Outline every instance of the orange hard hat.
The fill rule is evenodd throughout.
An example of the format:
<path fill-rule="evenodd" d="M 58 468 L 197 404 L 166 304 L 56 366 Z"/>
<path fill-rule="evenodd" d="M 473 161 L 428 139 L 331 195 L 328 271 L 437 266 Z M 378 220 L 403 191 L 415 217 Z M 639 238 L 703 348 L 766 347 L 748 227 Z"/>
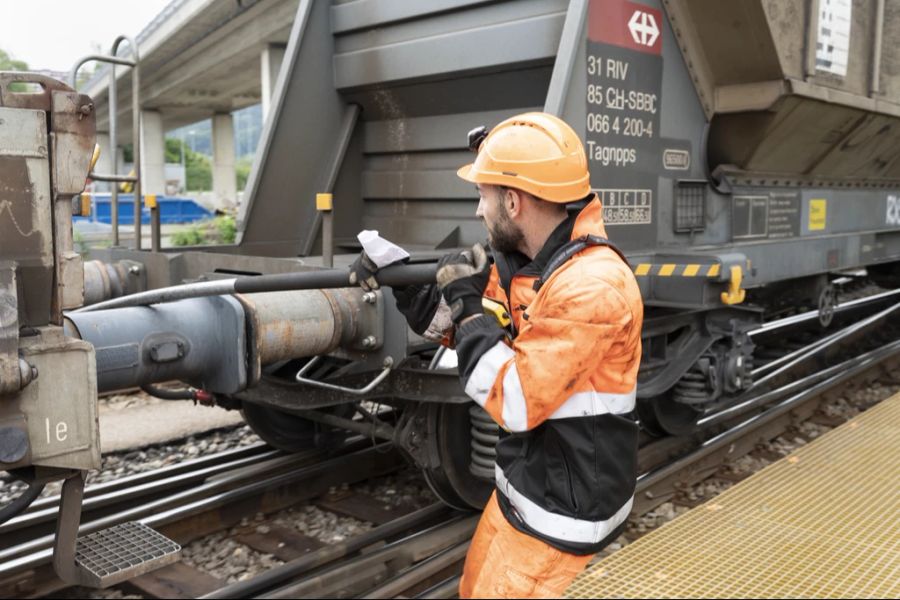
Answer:
<path fill-rule="evenodd" d="M 584 147 L 579 137 L 569 125 L 557 117 L 547 113 L 531 112 L 512 117 L 502 122 L 492 129 L 481 142 L 475 162 L 459 169 L 458 174 L 462 179 L 475 183 L 507 186 L 523 190 L 538 198 L 552 202 L 563 203 L 579 200 L 590 194 L 590 176 Z"/>

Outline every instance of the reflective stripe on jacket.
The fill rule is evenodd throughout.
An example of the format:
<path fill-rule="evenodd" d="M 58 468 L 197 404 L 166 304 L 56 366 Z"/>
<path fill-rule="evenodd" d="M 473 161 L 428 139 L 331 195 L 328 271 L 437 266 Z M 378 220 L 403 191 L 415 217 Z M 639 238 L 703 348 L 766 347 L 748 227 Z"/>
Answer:
<path fill-rule="evenodd" d="M 492 318 L 477 318 L 459 327 L 455 335 L 464 390 L 510 433 L 498 442 L 496 474 L 499 504 L 510 524 L 565 551 L 581 555 L 596 552 L 619 534 L 631 508 L 637 471 L 637 427 L 632 417 L 641 347 L 642 301 L 632 271 L 613 249 L 602 246 L 589 246 L 561 265 L 536 292 L 533 283 L 557 248 L 574 238 L 591 234 L 605 237 L 600 200 L 596 198 L 558 227 L 532 262 L 521 256 L 495 256 L 496 264 L 485 296 L 507 305 L 516 332 L 511 342 Z"/>

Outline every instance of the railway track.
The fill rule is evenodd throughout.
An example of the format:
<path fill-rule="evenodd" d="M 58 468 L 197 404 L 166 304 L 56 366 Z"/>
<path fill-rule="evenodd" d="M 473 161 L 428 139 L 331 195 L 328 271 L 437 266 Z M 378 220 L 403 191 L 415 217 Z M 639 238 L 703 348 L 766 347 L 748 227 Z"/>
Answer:
<path fill-rule="evenodd" d="M 644 439 L 640 452 L 641 474 L 638 479 L 633 517 L 644 514 L 708 478 L 740 456 L 753 452 L 762 440 L 773 439 L 815 414 L 824 400 L 900 366 L 900 342 L 892 329 L 884 324 L 900 308 L 896 291 L 853 301 L 838 308 L 835 317 L 853 320 L 852 324 L 811 341 L 759 366 L 761 373 L 796 373 L 798 368 L 832 351 L 823 370 L 817 361 L 814 372 L 779 385 L 765 387 L 733 410 L 713 413 L 701 420 L 702 431 L 688 438 Z M 377 529 L 353 544 L 354 551 L 330 551 L 289 564 L 257 578 L 220 589 L 205 598 L 363 597 L 368 598 L 414 597 L 447 598 L 456 595 L 461 567 L 476 520 L 457 515 L 400 539 L 392 539 L 388 532 L 395 533 L 411 523 L 398 522 L 381 534 Z M 785 337 L 816 323 L 818 316 L 813 312 L 771 322 L 756 335 Z M 849 357 L 848 344 L 859 347 L 859 336 L 878 328 L 880 334 L 860 352 Z"/>
<path fill-rule="evenodd" d="M 226 453 L 230 455 L 190 461 L 172 468 L 88 488 L 85 503 L 86 512 L 79 530 L 82 535 L 122 522 L 137 521 L 161 532 L 182 545 L 202 536 L 231 527 L 249 514 L 274 512 L 324 494 L 331 488 L 349 482 L 362 481 L 395 471 L 403 465 L 400 456 L 384 444 L 375 446 L 363 439 L 354 439 L 336 450 L 284 455 L 263 446 Z M 0 528 L 4 540 L 23 539 L 0 550 L 0 594 L 17 597 L 46 595 L 65 586 L 54 576 L 51 565 L 53 533 L 40 534 L 55 523 L 57 497 L 44 500 L 39 506 Z"/>
<path fill-rule="evenodd" d="M 702 430 L 685 438 L 643 438 L 639 458 L 640 471 L 633 515 L 642 515 L 714 474 L 726 464 L 756 448 L 761 439 L 772 439 L 815 413 L 822 400 L 900 364 L 900 342 L 889 322 L 899 306 L 900 292 L 890 292 L 840 305 L 834 316 L 851 324 L 827 333 L 819 333 L 755 367 L 763 383 L 745 401 L 727 410 L 710 413 L 701 419 Z M 125 520 L 136 520 L 162 531 L 182 544 L 235 524 L 243 515 L 272 512 L 325 493 L 331 486 L 369 478 L 400 468 L 401 457 L 357 438 L 336 451 L 286 455 L 260 444 L 89 487 L 84 502 L 83 534 Z M 477 518 L 436 505 L 392 521 L 355 538 L 321 548 L 252 579 L 224 587 L 204 597 L 380 597 L 409 596 L 447 597 L 455 593 L 462 561 Z M 39 499 L 26 514 L 0 527 L 5 546 L 0 551 L 0 590 L 8 596 L 45 595 L 61 587 L 49 567 L 57 498 Z M 815 312 L 773 321 L 754 333 L 757 340 L 794 338 L 817 326 Z"/>

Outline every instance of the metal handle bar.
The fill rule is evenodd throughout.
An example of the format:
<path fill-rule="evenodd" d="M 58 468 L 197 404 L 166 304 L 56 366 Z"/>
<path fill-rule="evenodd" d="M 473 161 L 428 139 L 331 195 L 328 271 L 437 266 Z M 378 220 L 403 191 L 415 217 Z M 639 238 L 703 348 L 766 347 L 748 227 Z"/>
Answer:
<path fill-rule="evenodd" d="M 321 358 L 317 356 L 312 359 L 298 371 L 295 378 L 297 382 L 321 388 L 359 396 L 367 394 L 371 391 L 386 378 L 393 368 L 393 361 L 392 357 L 385 358 L 383 371 L 363 388 L 353 388 L 325 383 L 306 378 L 305 376 L 313 366 L 319 362 Z"/>
<path fill-rule="evenodd" d="M 139 180 L 137 177 L 128 175 L 110 174 L 103 174 L 92 172 L 88 175 L 93 181 L 114 182 L 128 182 L 135 183 Z"/>
<path fill-rule="evenodd" d="M 117 163 L 117 95 L 115 65 L 132 66 L 132 137 L 134 168 L 134 176 L 115 174 L 111 175 L 90 173 L 89 177 L 96 181 L 119 182 L 134 182 L 134 209 L 135 249 L 141 249 L 141 185 L 140 162 L 141 141 L 140 132 L 140 105 L 139 98 L 140 78 L 138 46 L 130 36 L 119 35 L 114 42 L 109 55 L 90 55 L 79 60 L 71 72 L 71 88 L 76 89 L 78 71 L 86 62 L 95 61 L 111 64 L 109 87 L 108 85 L 109 132 L 113 169 Z M 111 215 L 113 234 L 112 246 L 119 246 L 118 186 L 113 185 L 111 189 Z M 127 42 L 131 49 L 133 59 L 116 57 L 121 42 Z"/>

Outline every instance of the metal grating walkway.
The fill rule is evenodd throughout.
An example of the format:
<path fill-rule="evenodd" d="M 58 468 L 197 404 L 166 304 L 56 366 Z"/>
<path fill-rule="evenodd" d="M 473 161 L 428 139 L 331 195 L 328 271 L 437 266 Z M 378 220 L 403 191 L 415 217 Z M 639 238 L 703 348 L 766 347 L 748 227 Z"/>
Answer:
<path fill-rule="evenodd" d="M 900 598 L 900 397 L 899 393 L 714 498 L 594 565 L 575 580 L 565 595 L 572 598 L 678 598 L 754 597 L 759 598 L 847 597 Z"/>

